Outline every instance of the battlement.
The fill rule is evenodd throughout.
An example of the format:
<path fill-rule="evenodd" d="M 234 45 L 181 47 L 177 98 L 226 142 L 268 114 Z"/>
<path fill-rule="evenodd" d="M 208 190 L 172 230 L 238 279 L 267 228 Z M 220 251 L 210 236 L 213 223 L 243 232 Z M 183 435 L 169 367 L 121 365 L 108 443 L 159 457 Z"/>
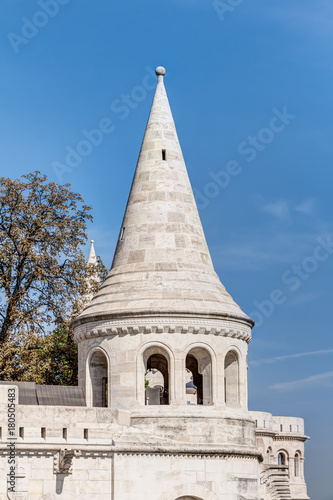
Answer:
<path fill-rule="evenodd" d="M 255 420 L 257 432 L 271 432 L 277 435 L 295 435 L 304 436 L 304 421 L 302 418 L 294 417 L 289 417 L 273 416 L 272 414 L 265 412 L 253 411 L 249 411 L 251 417 Z"/>

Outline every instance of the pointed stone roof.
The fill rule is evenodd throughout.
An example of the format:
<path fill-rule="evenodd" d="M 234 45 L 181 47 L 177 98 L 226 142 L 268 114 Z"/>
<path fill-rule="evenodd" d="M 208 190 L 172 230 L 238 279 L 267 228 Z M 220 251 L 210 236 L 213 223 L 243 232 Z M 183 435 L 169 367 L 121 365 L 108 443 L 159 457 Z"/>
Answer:
<path fill-rule="evenodd" d="M 219 318 L 234 317 L 252 325 L 252 321 L 242 311 L 226 291 L 214 270 L 191 187 L 163 81 L 165 69 L 159 66 L 156 71 L 158 82 L 145 133 L 111 269 L 108 276 L 97 294 L 76 320 L 74 324 L 81 324 L 89 321 L 104 320 L 128 316 L 186 316 Z"/>
<path fill-rule="evenodd" d="M 89 264 L 96 265 L 97 263 L 97 259 L 94 247 L 94 240 L 91 240 L 91 245 L 89 254 L 87 262 L 88 266 Z"/>
<path fill-rule="evenodd" d="M 98 274 L 97 263 L 97 259 L 94 246 L 94 240 L 91 240 L 91 245 L 89 255 L 87 261 L 87 266 L 92 266 L 97 269 L 96 270 L 87 280 L 88 286 L 88 290 L 89 290 L 95 286 L 96 282 L 100 283 L 99 272 Z M 89 295 L 89 299 L 90 301 L 93 297 L 90 292 Z"/>
<path fill-rule="evenodd" d="M 86 278 L 86 282 L 87 288 L 86 292 L 78 299 L 77 306 L 79 310 L 83 310 L 89 303 L 94 297 L 93 292 L 96 286 L 96 283 L 100 283 L 99 273 L 97 267 L 97 259 L 94 247 L 94 240 L 91 240 L 91 245 L 86 265 L 89 266 L 93 266 L 91 275 Z M 96 271 L 93 269 L 96 268 Z"/>

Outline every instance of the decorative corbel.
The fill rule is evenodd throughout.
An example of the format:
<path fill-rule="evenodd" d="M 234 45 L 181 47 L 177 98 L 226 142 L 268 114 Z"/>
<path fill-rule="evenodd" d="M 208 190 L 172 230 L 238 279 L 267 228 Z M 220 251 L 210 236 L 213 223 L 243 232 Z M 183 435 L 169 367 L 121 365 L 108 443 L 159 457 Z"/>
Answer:
<path fill-rule="evenodd" d="M 81 452 L 77 450 L 61 449 L 54 457 L 54 474 L 65 474 L 67 475 L 72 474 L 73 458 L 76 456 L 80 456 Z"/>

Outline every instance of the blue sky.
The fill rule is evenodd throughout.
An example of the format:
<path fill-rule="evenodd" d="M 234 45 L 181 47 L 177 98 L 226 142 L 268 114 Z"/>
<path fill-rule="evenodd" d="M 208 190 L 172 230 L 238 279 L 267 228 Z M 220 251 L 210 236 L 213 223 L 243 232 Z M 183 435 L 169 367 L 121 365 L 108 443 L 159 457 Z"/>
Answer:
<path fill-rule="evenodd" d="M 154 79 L 150 75 L 158 64 L 167 67 L 166 85 L 178 132 L 215 268 L 227 289 L 244 310 L 257 320 L 249 350 L 249 408 L 281 415 L 303 416 L 311 439 L 306 448 L 306 474 L 310 495 L 317 500 L 332 500 L 330 468 L 333 445 L 330 438 L 333 408 L 333 344 L 331 330 L 333 249 L 332 194 L 332 92 L 333 6 L 331 0 L 282 0 L 271 2 L 260 0 L 244 0 L 224 13 L 216 10 L 211 0 L 172 0 L 161 2 L 62 0 L 41 15 L 43 0 L 2 0 L 0 17 L 2 74 L 0 83 L 1 115 L 0 174 L 13 177 L 38 169 L 54 181 L 69 182 L 94 209 L 94 222 L 88 229 L 106 265 L 110 265 L 153 94 Z M 66 158 L 87 134 L 94 139 L 95 145 L 81 150 L 82 156 Z M 102 126 L 104 133 L 91 136 L 90 131 Z"/>

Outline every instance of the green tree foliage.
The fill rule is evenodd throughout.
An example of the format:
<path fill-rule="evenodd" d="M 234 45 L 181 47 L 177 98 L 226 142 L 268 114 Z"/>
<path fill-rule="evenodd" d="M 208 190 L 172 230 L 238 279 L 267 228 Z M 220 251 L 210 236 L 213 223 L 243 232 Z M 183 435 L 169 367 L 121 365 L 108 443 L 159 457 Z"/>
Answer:
<path fill-rule="evenodd" d="M 61 385 L 77 385 L 77 346 L 74 341 L 73 334 L 70 328 L 58 327 L 52 332 L 42 336 L 21 334 L 22 332 L 15 336 L 13 335 L 3 346 L 0 356 L 0 380 L 33 381 L 38 384 Z"/>
<path fill-rule="evenodd" d="M 52 182 L 47 182 L 47 177 L 39 172 L 33 172 L 22 177 L 23 181 L 0 177 L 0 380 L 23 380 L 41 383 L 74 384 L 77 378 L 77 351 L 70 325 L 70 321 L 84 305 L 83 296 L 96 293 L 99 285 L 98 280 L 89 278 L 96 277 L 96 273 L 104 280 L 106 273 L 105 267 L 99 258 L 97 267 L 86 265 L 82 247 L 87 241 L 86 225 L 92 218 L 90 210 L 80 195 L 72 192 L 69 185 L 58 185 Z"/>

